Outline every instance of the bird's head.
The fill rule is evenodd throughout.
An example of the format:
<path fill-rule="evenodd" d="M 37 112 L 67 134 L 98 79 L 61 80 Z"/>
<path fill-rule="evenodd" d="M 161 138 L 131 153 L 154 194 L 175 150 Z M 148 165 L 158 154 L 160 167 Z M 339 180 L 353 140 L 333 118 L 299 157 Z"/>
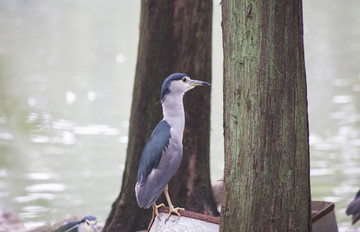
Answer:
<path fill-rule="evenodd" d="M 96 217 L 92 216 L 85 216 L 80 222 L 80 224 L 78 230 L 80 232 L 96 232 L 98 231 L 96 225 L 97 224 Z"/>
<path fill-rule="evenodd" d="M 189 90 L 192 89 L 197 86 L 205 86 L 210 85 L 209 83 L 202 81 L 196 80 L 192 80 L 187 74 L 181 73 L 174 73 L 167 77 L 164 81 L 162 85 L 160 100 L 163 102 L 166 96 L 170 94 L 177 93 L 182 95 Z"/>

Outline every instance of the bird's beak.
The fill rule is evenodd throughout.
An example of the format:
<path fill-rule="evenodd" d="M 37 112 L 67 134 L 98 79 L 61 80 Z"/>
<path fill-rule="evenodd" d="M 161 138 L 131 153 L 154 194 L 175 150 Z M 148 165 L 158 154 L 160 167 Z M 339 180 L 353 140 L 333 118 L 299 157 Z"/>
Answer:
<path fill-rule="evenodd" d="M 189 84 L 192 86 L 209 86 L 210 84 L 204 81 L 194 80 L 189 80 L 188 83 Z"/>

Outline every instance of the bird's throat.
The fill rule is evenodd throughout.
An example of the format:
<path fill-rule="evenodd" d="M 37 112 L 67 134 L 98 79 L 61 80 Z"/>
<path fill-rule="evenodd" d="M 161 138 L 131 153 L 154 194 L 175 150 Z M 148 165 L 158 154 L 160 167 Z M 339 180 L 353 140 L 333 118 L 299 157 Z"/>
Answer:
<path fill-rule="evenodd" d="M 163 112 L 164 118 L 169 124 L 171 128 L 177 130 L 181 135 L 182 136 L 184 128 L 185 122 L 184 108 L 183 106 L 182 95 L 177 97 L 173 96 L 170 98 L 166 98 L 162 103 Z"/>

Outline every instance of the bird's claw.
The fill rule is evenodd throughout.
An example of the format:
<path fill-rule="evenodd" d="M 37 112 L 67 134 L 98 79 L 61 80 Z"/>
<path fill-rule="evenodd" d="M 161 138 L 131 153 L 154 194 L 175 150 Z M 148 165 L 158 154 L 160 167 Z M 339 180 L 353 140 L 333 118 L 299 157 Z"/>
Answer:
<path fill-rule="evenodd" d="M 168 216 L 167 217 L 165 221 L 168 221 L 172 213 L 176 214 L 178 216 L 178 220 L 180 217 L 180 213 L 177 211 L 181 210 L 183 211 L 186 209 L 178 207 L 176 208 L 170 207 Z"/>
<path fill-rule="evenodd" d="M 154 211 L 157 218 L 160 220 L 159 212 L 158 209 L 162 207 L 166 207 L 165 206 L 162 202 L 160 205 L 156 205 L 155 203 L 155 206 Z"/>

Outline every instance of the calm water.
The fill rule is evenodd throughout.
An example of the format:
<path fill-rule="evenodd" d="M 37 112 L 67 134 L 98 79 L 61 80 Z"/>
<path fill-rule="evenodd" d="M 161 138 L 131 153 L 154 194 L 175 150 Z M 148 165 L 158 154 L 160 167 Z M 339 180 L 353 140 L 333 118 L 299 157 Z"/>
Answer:
<path fill-rule="evenodd" d="M 105 220 L 112 204 L 119 192 L 125 159 L 134 72 L 136 63 L 140 2 L 127 0 L 91 1 L 78 0 L 52 1 L 39 0 L 25 1 L 2 1 L 0 6 L 0 207 L 14 209 L 29 229 L 50 222 L 54 222 L 74 214 L 94 214 L 101 221 Z M 345 216 L 345 209 L 360 185 L 360 2 L 356 0 L 341 1 L 305 0 L 304 5 L 305 39 L 310 126 L 312 199 L 335 202 L 337 220 L 341 231 L 349 231 L 351 218 Z M 221 178 L 223 167 L 222 110 L 222 52 L 220 20 L 220 7 L 217 2 L 214 6 L 212 127 L 211 164 L 213 182 Z"/>

